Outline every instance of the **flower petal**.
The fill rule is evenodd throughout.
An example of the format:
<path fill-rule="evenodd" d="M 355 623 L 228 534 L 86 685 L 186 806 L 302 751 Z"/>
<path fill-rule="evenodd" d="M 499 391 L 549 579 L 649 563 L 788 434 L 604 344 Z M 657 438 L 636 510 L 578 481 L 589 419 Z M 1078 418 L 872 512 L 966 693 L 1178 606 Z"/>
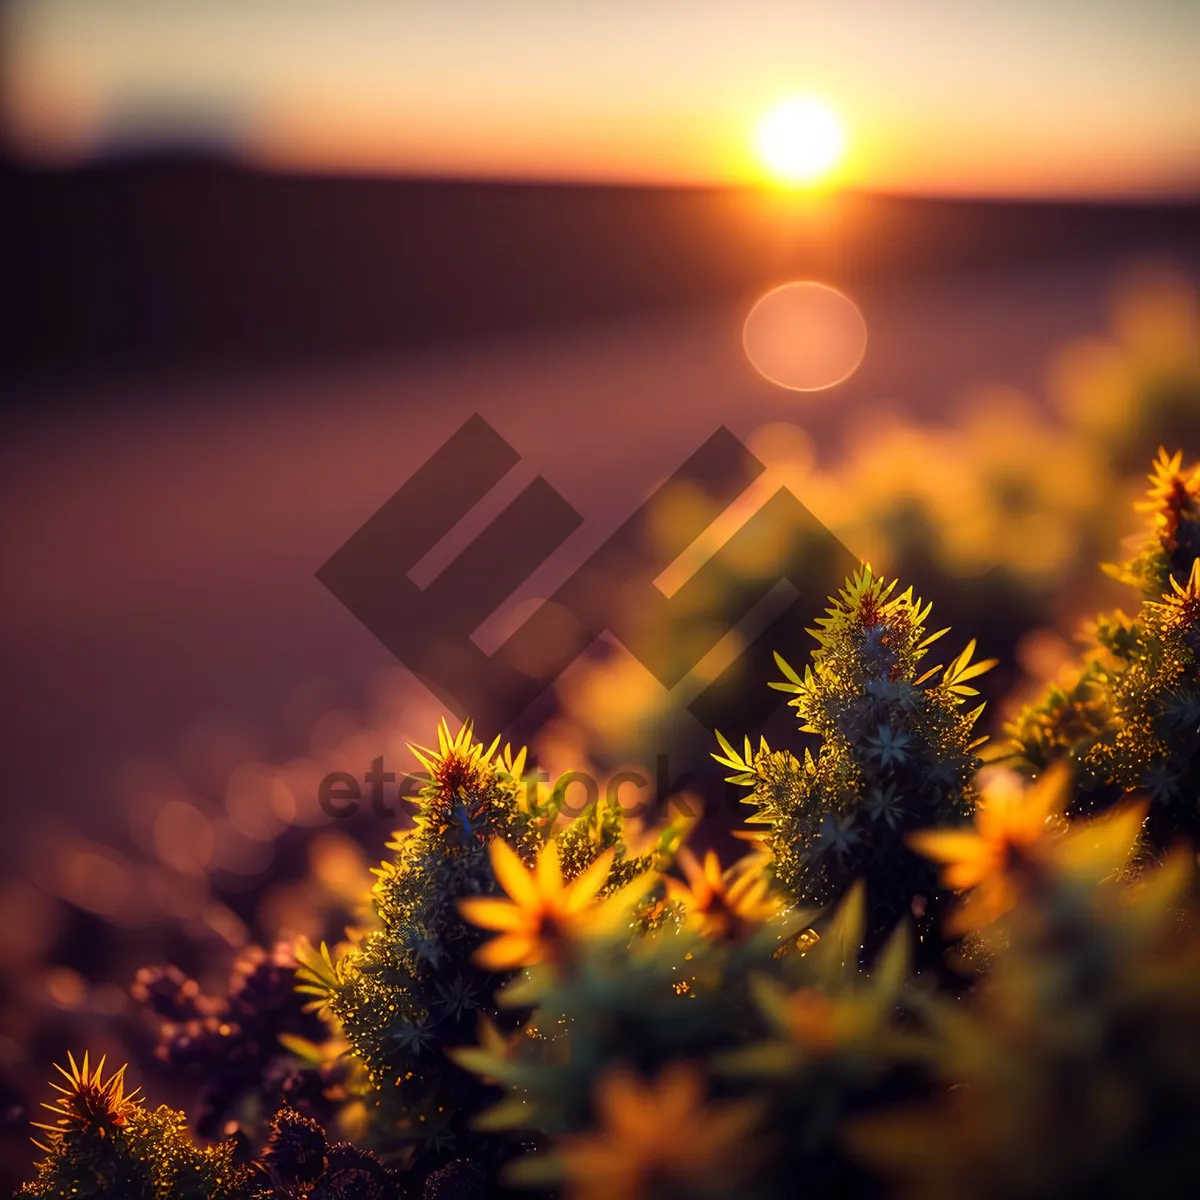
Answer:
<path fill-rule="evenodd" d="M 532 964 L 541 960 L 543 956 L 542 948 L 538 940 L 531 936 L 514 933 L 508 933 L 497 937 L 479 948 L 473 956 L 473 961 L 482 969 L 494 971 L 505 971 Z"/>
<path fill-rule="evenodd" d="M 554 840 L 550 840 L 541 850 L 536 865 L 536 885 L 543 899 L 559 896 L 563 890 L 563 876 L 558 845 Z"/>
<path fill-rule="evenodd" d="M 494 838 L 489 847 L 490 860 L 497 880 L 514 902 L 522 907 L 532 909 L 540 908 L 540 895 L 533 876 L 513 849 L 500 838 Z"/>
<path fill-rule="evenodd" d="M 685 847 L 680 849 L 676 857 L 676 861 L 682 869 L 693 891 L 700 887 L 705 882 L 705 873 L 703 868 L 690 850 Z"/>
<path fill-rule="evenodd" d="M 943 871 L 943 885 L 953 890 L 961 890 L 974 887 L 983 881 L 989 873 L 987 863 L 983 860 L 964 861 L 948 864 Z"/>
<path fill-rule="evenodd" d="M 577 913 L 591 902 L 607 882 L 615 854 L 615 847 L 599 855 L 587 869 L 568 886 L 564 908 L 567 913 Z"/>
<path fill-rule="evenodd" d="M 465 920 L 474 925 L 490 930 L 513 931 L 528 928 L 531 923 L 531 918 L 527 912 L 506 899 L 495 897 L 472 897 L 463 899 L 458 902 L 458 910 Z"/>
<path fill-rule="evenodd" d="M 963 861 L 977 861 L 988 853 L 988 844 L 974 832 L 967 830 L 924 830 L 910 834 L 906 840 L 908 845 L 917 853 L 934 861 L 947 863 Z"/>
<path fill-rule="evenodd" d="M 714 891 L 720 890 L 723 882 L 723 873 L 717 853 L 710 849 L 705 856 L 703 868 L 705 878 Z"/>

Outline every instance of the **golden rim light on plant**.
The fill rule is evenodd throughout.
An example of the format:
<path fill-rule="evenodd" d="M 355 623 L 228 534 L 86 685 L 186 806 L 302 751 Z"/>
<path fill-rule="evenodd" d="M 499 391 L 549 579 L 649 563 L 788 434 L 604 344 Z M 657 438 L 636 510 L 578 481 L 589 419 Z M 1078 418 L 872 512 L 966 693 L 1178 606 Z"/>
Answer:
<path fill-rule="evenodd" d="M 127 1095 L 124 1090 L 124 1076 L 128 1064 L 122 1065 L 104 1081 L 103 1074 L 106 1057 L 101 1057 L 93 1072 L 90 1068 L 88 1052 L 84 1053 L 81 1067 L 68 1052 L 69 1071 L 55 1063 L 55 1068 L 67 1081 L 68 1086 L 50 1084 L 63 1098 L 56 1103 L 41 1106 L 59 1117 L 55 1125 L 33 1122 L 35 1127 L 46 1132 L 50 1141 L 60 1140 L 71 1128 L 90 1129 L 101 1138 L 110 1137 L 113 1128 L 124 1124 L 128 1110 L 136 1102 L 140 1088 Z M 34 1139 L 34 1145 L 50 1154 L 52 1148 Z"/>

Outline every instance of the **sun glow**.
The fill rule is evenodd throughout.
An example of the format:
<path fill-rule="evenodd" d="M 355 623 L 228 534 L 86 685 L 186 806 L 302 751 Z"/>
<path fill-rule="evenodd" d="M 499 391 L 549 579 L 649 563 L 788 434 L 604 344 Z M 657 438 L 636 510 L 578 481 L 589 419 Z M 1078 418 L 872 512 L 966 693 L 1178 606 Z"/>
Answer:
<path fill-rule="evenodd" d="M 812 183 L 824 177 L 835 167 L 842 157 L 845 141 L 841 127 L 835 115 L 822 103 L 811 98 L 795 97 L 783 102 L 766 114 L 758 124 L 755 141 L 759 156 L 771 176 L 779 182 L 790 184 Z"/>

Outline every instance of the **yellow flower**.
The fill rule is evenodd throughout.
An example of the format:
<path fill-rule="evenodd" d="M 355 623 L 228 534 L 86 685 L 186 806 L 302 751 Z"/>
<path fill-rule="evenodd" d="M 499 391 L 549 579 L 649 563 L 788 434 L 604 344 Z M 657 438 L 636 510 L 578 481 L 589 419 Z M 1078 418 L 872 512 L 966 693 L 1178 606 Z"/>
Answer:
<path fill-rule="evenodd" d="M 839 1043 L 839 1032 L 834 1003 L 827 994 L 816 988 L 800 988 L 789 996 L 786 1009 L 788 1031 L 796 1042 L 816 1052 L 827 1052 Z"/>
<path fill-rule="evenodd" d="M 992 783 L 976 807 L 975 830 L 924 831 L 909 836 L 909 845 L 921 855 L 944 864 L 943 884 L 955 890 L 973 889 L 964 904 L 947 922 L 948 933 L 958 934 L 983 928 L 1014 908 L 1022 888 L 1052 872 L 1061 877 L 1072 877 L 1095 886 L 1126 863 L 1138 839 L 1149 803 L 1137 800 L 1090 819 L 1067 822 L 1063 815 L 1072 777 L 1069 765 L 1057 762 L 1029 787 Z"/>
<path fill-rule="evenodd" d="M 495 877 L 509 897 L 475 897 L 458 901 L 459 912 L 470 923 L 501 934 L 478 949 L 473 960 L 487 970 L 504 971 L 539 963 L 561 961 L 571 945 L 583 935 L 592 921 L 594 910 L 588 909 L 607 881 L 615 850 L 604 852 L 575 880 L 565 884 L 557 844 L 552 840 L 542 847 L 534 871 L 527 868 L 514 850 L 500 839 L 494 839 L 488 848 Z"/>
<path fill-rule="evenodd" d="M 55 1068 L 67 1081 L 67 1087 L 56 1084 L 50 1084 L 63 1098 L 55 1103 L 41 1105 L 59 1118 L 54 1125 L 33 1122 L 34 1126 L 46 1132 L 50 1145 L 34 1140 L 34 1145 L 49 1153 L 70 1128 L 87 1129 L 102 1138 L 110 1137 L 115 1129 L 125 1124 L 127 1115 L 137 1101 L 139 1089 L 129 1094 L 124 1089 L 125 1064 L 103 1080 L 105 1057 L 101 1058 L 93 1073 L 90 1069 L 86 1051 L 80 1067 L 68 1052 L 69 1072 L 55 1063 Z"/>
<path fill-rule="evenodd" d="M 1069 777 L 1066 767 L 1052 767 L 1027 789 L 1001 777 L 993 781 L 976 806 L 974 829 L 932 830 L 911 834 L 907 842 L 919 855 L 944 864 L 942 883 L 953 890 L 974 889 L 965 904 L 947 922 L 948 931 L 957 934 L 989 925 L 1016 904 L 1019 874 L 1037 861 L 1044 846 L 1054 833 L 1061 829 Z"/>
<path fill-rule="evenodd" d="M 1185 515 L 1194 518 L 1200 505 L 1200 464 L 1188 469 L 1184 469 L 1182 450 L 1170 455 L 1161 447 L 1149 478 L 1151 485 L 1146 499 L 1137 503 L 1135 507 L 1138 511 L 1150 513 L 1164 549 L 1173 554 L 1178 547 L 1177 538 L 1181 522 Z"/>
<path fill-rule="evenodd" d="M 666 879 L 669 898 L 685 906 L 685 920 L 698 928 L 703 936 L 714 941 L 736 940 L 777 913 L 783 905 L 778 897 L 770 895 L 766 878 L 752 870 L 732 869 L 723 873 L 716 852 L 708 851 L 702 866 L 690 852 L 684 848 L 677 857 L 689 882 L 671 878 Z"/>
<path fill-rule="evenodd" d="M 1173 575 L 1170 579 L 1171 591 L 1163 594 L 1161 602 L 1153 602 L 1152 607 L 1162 614 L 1168 627 L 1185 634 L 1193 628 L 1200 614 L 1200 557 L 1193 561 L 1189 576 L 1182 586 Z"/>
<path fill-rule="evenodd" d="M 558 1153 L 566 1180 L 566 1195 L 572 1200 L 638 1200 L 661 1195 L 674 1186 L 682 1192 L 708 1187 L 729 1176 L 732 1163 L 746 1164 L 747 1136 L 755 1122 L 755 1110 L 746 1103 L 715 1105 L 705 1103 L 703 1080 L 696 1066 L 676 1062 L 666 1067 L 656 1081 L 643 1081 L 624 1070 L 613 1071 L 600 1079 L 595 1096 L 600 1126 L 595 1132 L 563 1139 Z"/>
<path fill-rule="evenodd" d="M 776 1036 L 727 1055 L 725 1061 L 733 1069 L 765 1077 L 791 1076 L 806 1065 L 864 1045 L 885 1026 L 894 1010 L 895 998 L 905 978 L 894 970 L 889 977 L 873 980 L 871 984 L 832 995 L 818 986 L 803 986 L 789 993 L 774 981 L 759 976 L 752 984 L 759 1005 L 776 1031 Z"/>

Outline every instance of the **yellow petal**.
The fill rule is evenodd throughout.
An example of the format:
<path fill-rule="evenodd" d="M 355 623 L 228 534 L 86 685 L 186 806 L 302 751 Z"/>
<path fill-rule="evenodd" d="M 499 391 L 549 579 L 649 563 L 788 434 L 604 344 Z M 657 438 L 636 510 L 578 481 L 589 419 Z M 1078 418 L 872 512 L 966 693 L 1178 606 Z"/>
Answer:
<path fill-rule="evenodd" d="M 572 1200 L 613 1200 L 617 1197 L 635 1198 L 642 1194 L 639 1185 L 640 1164 L 629 1156 L 625 1147 L 616 1146 L 606 1137 L 573 1138 L 560 1148 L 557 1156 L 570 1185 L 568 1193 Z"/>
<path fill-rule="evenodd" d="M 697 1071 L 683 1063 L 676 1062 L 667 1066 L 660 1077 L 657 1090 L 658 1121 L 668 1127 L 679 1125 L 686 1126 L 699 1108 L 702 1098 L 701 1080 Z"/>
<path fill-rule="evenodd" d="M 1132 890 L 1133 912 L 1137 920 L 1143 923 L 1155 922 L 1177 906 L 1195 877 L 1196 859 L 1191 847 L 1178 841 L 1168 852 L 1165 861 L 1155 869 L 1144 874 Z"/>
<path fill-rule="evenodd" d="M 652 872 L 646 872 L 627 883 L 597 903 L 587 914 L 589 930 L 596 933 L 614 933 L 622 926 L 628 924 L 631 911 L 638 902 L 657 886 L 660 877 Z"/>
<path fill-rule="evenodd" d="M 768 885 L 765 880 L 759 879 L 750 887 L 735 897 L 731 891 L 729 898 L 736 911 L 743 916 L 760 918 L 769 915 L 774 907 L 768 897 Z"/>
<path fill-rule="evenodd" d="M 715 890 L 720 888 L 723 880 L 723 874 L 718 855 L 711 850 L 706 853 L 704 864 L 704 875 L 706 880 Z"/>
<path fill-rule="evenodd" d="M 1127 805 L 1102 816 L 1073 824 L 1058 846 L 1058 861 L 1069 871 L 1079 873 L 1098 881 L 1127 862 L 1139 837 L 1148 809 L 1148 803 L 1144 801 Z"/>
<path fill-rule="evenodd" d="M 702 886 L 705 880 L 704 871 L 702 867 L 691 851 L 685 847 L 680 849 L 676 858 L 693 890 Z"/>
<path fill-rule="evenodd" d="M 603 853 L 570 885 L 565 905 L 565 911 L 572 913 L 578 912 L 589 904 L 604 886 L 607 881 L 615 854 L 615 847 Z"/>
<path fill-rule="evenodd" d="M 1034 788 L 1035 796 L 1034 807 L 1044 823 L 1046 818 L 1063 812 L 1070 797 L 1073 777 L 1072 766 L 1067 762 L 1056 762 L 1045 771 Z"/>
<path fill-rule="evenodd" d="M 1012 888 L 1003 878 L 994 877 L 987 880 L 967 897 L 963 904 L 948 914 L 945 924 L 947 933 L 953 936 L 959 936 L 988 926 L 1013 908 L 1017 899 Z"/>
<path fill-rule="evenodd" d="M 474 925 L 490 930 L 513 931 L 528 927 L 530 919 L 526 911 L 513 904 L 509 900 L 496 897 L 473 897 L 460 900 L 458 904 L 458 910 L 465 920 Z"/>
<path fill-rule="evenodd" d="M 473 961 L 484 970 L 503 971 L 511 970 L 540 961 L 543 956 L 540 943 L 531 936 L 514 933 L 501 935 L 480 947 L 473 956 Z"/>
<path fill-rule="evenodd" d="M 540 893 L 535 883 L 533 874 L 528 870 L 515 851 L 500 838 L 494 838 L 489 849 L 490 858 L 496 879 L 514 902 L 523 907 L 533 909 L 540 908 Z"/>
<path fill-rule="evenodd" d="M 977 861 L 988 853 L 987 843 L 975 833 L 967 830 L 926 830 L 910 834 L 905 841 L 917 853 L 934 861 L 948 863 L 962 861 Z"/>
<path fill-rule="evenodd" d="M 943 875 L 943 882 L 945 886 L 953 890 L 961 890 L 977 886 L 988 875 L 987 864 L 982 860 L 970 862 L 966 861 L 951 863 L 944 868 Z"/>
<path fill-rule="evenodd" d="M 604 1077 L 598 1086 L 596 1100 L 597 1110 L 605 1127 L 613 1131 L 619 1142 L 643 1143 L 658 1123 L 657 1101 L 651 1090 L 645 1086 L 628 1070 L 621 1068 Z"/>
<path fill-rule="evenodd" d="M 998 791 L 985 798 L 977 810 L 976 822 L 979 832 L 986 838 L 1031 842 L 1041 837 L 1045 830 L 1048 818 L 1062 812 L 1069 796 L 1072 775 L 1069 763 L 1055 763 L 1024 790 Z"/>
<path fill-rule="evenodd" d="M 539 855 L 536 867 L 536 884 L 543 898 L 558 896 L 563 890 L 563 877 L 558 846 L 556 842 L 552 840 L 544 846 Z"/>
<path fill-rule="evenodd" d="M 743 871 L 730 885 L 726 890 L 726 895 L 730 904 L 735 906 L 740 903 L 755 904 L 765 896 L 768 890 L 768 885 L 766 880 L 763 876 L 750 871 Z"/>

